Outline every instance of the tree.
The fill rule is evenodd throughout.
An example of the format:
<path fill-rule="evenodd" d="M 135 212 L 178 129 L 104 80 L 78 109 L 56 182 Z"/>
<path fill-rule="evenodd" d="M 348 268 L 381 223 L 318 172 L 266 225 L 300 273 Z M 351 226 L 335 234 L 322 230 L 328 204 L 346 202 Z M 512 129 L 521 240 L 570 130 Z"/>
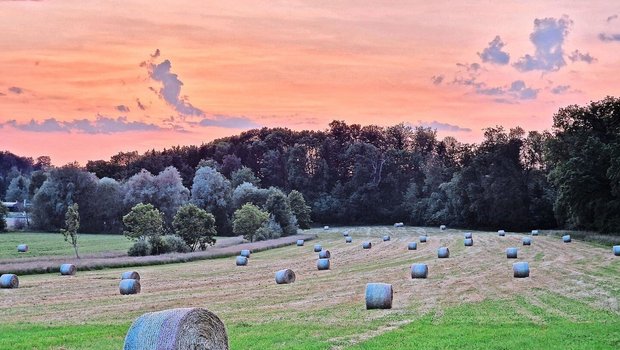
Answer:
<path fill-rule="evenodd" d="M 305 200 L 303 194 L 295 190 L 294 190 L 289 193 L 288 198 L 292 212 L 296 217 L 300 228 L 305 229 L 309 229 L 312 222 L 310 215 L 311 213 L 311 208 L 307 205 Z"/>
<path fill-rule="evenodd" d="M 231 173 L 231 184 L 232 188 L 235 188 L 242 184 L 246 182 L 254 185 L 259 187 L 260 182 L 259 178 L 255 176 L 254 172 L 249 168 L 243 165 L 241 168 Z"/>
<path fill-rule="evenodd" d="M 228 209 L 230 204 L 231 192 L 230 182 L 220 173 L 212 167 L 206 166 L 198 169 L 195 174 L 191 191 L 191 198 L 190 202 L 201 208 L 206 210 L 215 216 L 217 226 L 220 234 L 229 235 L 232 230 L 228 214 Z"/>
<path fill-rule="evenodd" d="M 173 226 L 177 235 L 182 238 L 192 251 L 195 251 L 197 247 L 204 247 L 215 244 L 214 236 L 216 235 L 215 221 L 215 217 L 211 214 L 202 209 L 192 204 L 187 204 L 180 207 L 173 221 Z"/>
<path fill-rule="evenodd" d="M 8 213 L 8 209 L 0 202 L 0 232 L 2 232 L 6 231 L 7 226 L 5 217 Z"/>
<path fill-rule="evenodd" d="M 269 214 L 251 203 L 245 204 L 234 213 L 233 228 L 233 232 L 238 235 L 243 235 L 245 239 L 249 240 L 253 242 L 255 237 L 256 231 L 265 223 L 269 220 Z"/>
<path fill-rule="evenodd" d="M 28 187 L 29 189 L 29 179 L 22 175 L 19 175 L 11 180 L 6 193 L 5 200 L 10 201 L 22 202 L 29 198 Z"/>
<path fill-rule="evenodd" d="M 76 202 L 73 205 L 69 206 L 65 215 L 65 229 L 61 229 L 61 233 L 63 234 L 65 241 L 70 243 L 73 247 L 76 255 L 76 258 L 80 259 L 78 252 L 78 232 L 80 225 L 79 206 Z"/>
<path fill-rule="evenodd" d="M 124 207 L 123 204 L 123 196 L 120 184 L 112 178 L 104 177 L 98 181 L 96 192 L 92 199 L 95 208 L 91 222 L 96 226 L 92 229 L 102 233 L 117 233 L 119 234 L 123 232 L 123 224 L 122 220 Z"/>
<path fill-rule="evenodd" d="M 289 203 L 287 196 L 279 189 L 273 187 L 269 189 L 271 190 L 265 208 L 269 213 L 273 215 L 277 223 L 282 227 L 283 233 L 285 236 L 297 234 L 297 223 Z"/>
<path fill-rule="evenodd" d="M 235 210 L 239 208 L 244 204 L 251 203 L 262 208 L 265 204 L 269 195 L 269 190 L 257 188 L 253 183 L 245 182 L 235 188 L 232 195 L 232 206 Z"/>
<path fill-rule="evenodd" d="M 155 254 L 159 254 L 161 242 L 161 237 L 163 233 L 163 221 L 162 214 L 153 205 L 140 203 L 134 206 L 128 214 L 123 217 L 123 222 L 126 228 L 124 235 L 130 239 L 135 240 L 144 241 L 148 240 Z"/>

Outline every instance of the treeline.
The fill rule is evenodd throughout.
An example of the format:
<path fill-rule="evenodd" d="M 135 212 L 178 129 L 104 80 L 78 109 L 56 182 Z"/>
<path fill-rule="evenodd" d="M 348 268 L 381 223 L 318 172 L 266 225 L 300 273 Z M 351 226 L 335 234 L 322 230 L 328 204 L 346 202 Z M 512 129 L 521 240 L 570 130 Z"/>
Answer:
<path fill-rule="evenodd" d="M 435 130 L 401 124 L 389 127 L 352 125 L 334 120 L 325 131 L 294 131 L 284 128 L 266 128 L 253 130 L 198 146 L 177 147 L 140 154 L 136 152 L 121 152 L 107 161 L 89 161 L 84 170 L 75 165 L 19 173 L 28 181 L 28 196 L 32 197 L 34 221 L 43 228 L 52 229 L 59 227 L 67 202 L 88 193 L 80 207 L 99 218 L 87 229 L 96 232 L 118 232 L 122 226 L 115 204 L 121 213 L 137 202 L 153 203 L 169 219 L 177 202 L 192 201 L 218 218 L 218 230 L 231 233 L 234 211 L 248 201 L 264 208 L 267 192 L 279 190 L 283 195 L 295 190 L 301 192 L 311 209 L 311 219 L 320 224 L 388 224 L 401 221 L 415 225 L 449 225 L 453 227 L 518 230 L 561 227 L 618 233 L 620 221 L 620 99 L 610 97 L 586 106 L 569 106 L 555 113 L 552 132 L 526 132 L 520 128 L 506 130 L 501 127 L 487 128 L 481 144 L 464 144 L 451 137 L 439 139 Z M 17 173 L 20 169 L 1 171 L 7 194 L 14 192 L 13 182 L 16 176 L 4 176 L 9 172 Z M 206 187 L 212 196 L 205 203 L 192 197 Z M 88 209 L 88 205 L 107 199 L 110 203 L 99 207 L 107 210 Z M 52 217 L 45 221 L 36 213 L 55 212 L 59 219 Z M 209 172 L 208 185 L 202 187 L 200 173 Z M 64 186 L 54 186 L 45 183 L 60 178 Z M 42 205 L 53 196 L 55 205 Z M 153 183 L 153 187 L 139 187 L 145 183 Z M 84 178 L 92 185 L 83 188 Z M 48 178 L 41 183 L 41 173 Z"/>

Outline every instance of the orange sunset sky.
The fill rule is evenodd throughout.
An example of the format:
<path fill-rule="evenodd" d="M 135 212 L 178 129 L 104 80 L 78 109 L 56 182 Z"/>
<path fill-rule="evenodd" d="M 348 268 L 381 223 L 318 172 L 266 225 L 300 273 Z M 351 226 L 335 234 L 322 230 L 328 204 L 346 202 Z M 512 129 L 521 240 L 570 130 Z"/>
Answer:
<path fill-rule="evenodd" d="M 87 160 L 106 159 L 120 151 L 159 149 L 175 145 L 198 144 L 253 128 L 283 126 L 295 129 L 325 129 L 334 118 L 349 123 L 392 125 L 400 122 L 437 128 L 440 136 L 451 135 L 464 142 L 480 142 L 483 127 L 499 125 L 536 130 L 550 129 L 554 112 L 564 106 L 619 95 L 620 49 L 620 4 L 616 1 L 314 1 L 77 1 L 0 1 L 0 149 L 26 156 L 50 155 L 55 166 L 76 160 L 84 165 Z"/>

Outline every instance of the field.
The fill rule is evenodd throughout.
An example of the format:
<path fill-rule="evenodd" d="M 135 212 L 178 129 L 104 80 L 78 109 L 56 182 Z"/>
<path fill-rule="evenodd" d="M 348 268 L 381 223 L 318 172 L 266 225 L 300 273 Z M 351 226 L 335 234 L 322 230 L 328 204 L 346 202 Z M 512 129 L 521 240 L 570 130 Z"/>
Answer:
<path fill-rule="evenodd" d="M 118 295 L 119 277 L 124 268 L 82 272 L 73 277 L 63 277 L 53 274 L 21 276 L 19 290 L 0 290 L 0 349 L 121 349 L 126 330 L 135 318 L 146 312 L 178 307 L 205 307 L 220 316 L 228 329 L 231 349 L 450 349 L 620 349 L 620 257 L 614 257 L 609 248 L 576 241 L 566 245 L 558 237 L 534 236 L 532 246 L 521 246 L 521 235 L 509 233 L 503 238 L 492 232 L 474 232 L 474 247 L 464 247 L 461 230 L 440 231 L 432 228 L 351 227 L 346 230 L 353 236 L 353 244 L 345 244 L 342 233 L 345 229 L 311 230 L 320 237 L 302 247 L 292 246 L 254 253 L 247 267 L 235 267 L 234 258 L 227 258 L 136 268 L 142 276 L 142 293 L 134 296 Z M 392 283 L 395 293 L 392 310 L 365 310 L 364 291 L 367 282 Z M 512 260 L 506 259 L 504 249 L 510 246 L 519 247 L 519 261 L 529 261 L 531 272 L 530 278 L 516 279 L 512 277 Z M 312 247 L 316 242 L 332 252 L 331 271 L 316 271 L 316 257 Z M 274 271 L 290 267 L 297 273 L 297 281 L 289 285 L 275 285 Z M 415 262 L 428 263 L 429 279 L 411 280 L 409 268 Z M 407 251 L 407 243 L 425 232 L 430 240 L 413 251 Z M 450 247 L 450 259 L 436 259 L 438 246 Z M 372 250 L 361 250 L 362 240 L 372 240 Z M 391 242 L 381 242 L 381 236 L 391 234 Z"/>

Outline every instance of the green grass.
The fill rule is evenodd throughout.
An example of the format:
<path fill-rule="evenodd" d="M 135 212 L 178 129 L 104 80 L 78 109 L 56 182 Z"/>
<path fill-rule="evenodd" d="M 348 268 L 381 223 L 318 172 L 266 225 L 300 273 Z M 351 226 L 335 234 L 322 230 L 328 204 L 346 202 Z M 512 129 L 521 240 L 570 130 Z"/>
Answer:
<path fill-rule="evenodd" d="M 17 324 L 15 325 L 0 325 L 0 349 L 27 350 L 60 349 L 67 350 L 88 349 L 117 350 L 122 348 L 126 331 L 130 325 L 110 325 L 100 324 L 78 325 L 52 326 L 29 324 Z"/>
<path fill-rule="evenodd" d="M 63 236 L 59 233 L 4 233 L 0 234 L 0 259 L 36 257 L 43 256 L 70 256 L 74 255 L 73 247 L 67 242 L 65 242 Z M 78 242 L 79 250 L 79 254 L 88 254 L 113 251 L 120 252 L 126 252 L 132 244 L 125 236 L 121 235 L 87 234 L 80 234 Z M 27 244 L 30 250 L 26 253 L 17 253 L 17 244 Z"/>

